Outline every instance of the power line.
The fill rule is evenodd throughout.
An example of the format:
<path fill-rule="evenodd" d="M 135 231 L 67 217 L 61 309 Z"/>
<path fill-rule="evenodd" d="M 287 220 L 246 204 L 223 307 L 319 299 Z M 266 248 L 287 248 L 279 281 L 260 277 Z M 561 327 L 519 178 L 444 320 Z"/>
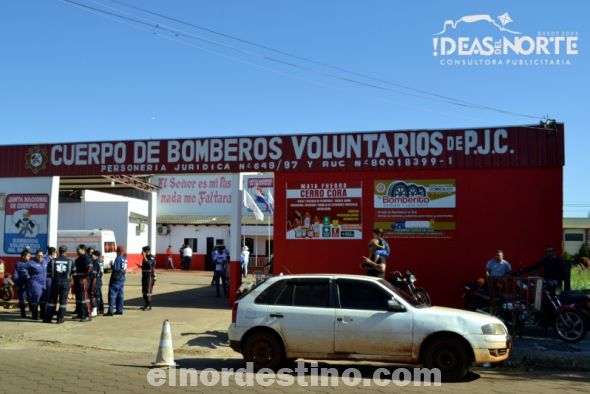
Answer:
<path fill-rule="evenodd" d="M 152 15 L 156 16 L 226 38 L 250 45 L 258 48 L 263 49 L 279 54 L 342 72 L 400 88 L 445 100 L 447 103 L 460 106 L 484 110 L 489 110 L 511 115 L 532 119 L 543 119 L 543 117 L 519 113 L 479 104 L 459 99 L 449 96 L 439 94 L 378 78 L 372 76 L 322 62 L 264 45 L 232 35 L 214 30 L 206 27 L 182 20 L 178 18 L 172 17 L 140 7 L 118 0 L 109 0 L 109 1 Z M 360 83 L 357 81 L 349 80 L 349 82 Z"/>
<path fill-rule="evenodd" d="M 127 16 L 71 0 L 61 0 L 64 2 L 96 14 L 102 14 L 120 21 L 125 21 L 139 24 L 149 28 L 161 30 L 172 35 L 176 38 L 181 37 L 197 40 L 206 43 L 264 59 L 276 63 L 325 76 L 350 83 L 382 91 L 387 91 L 429 100 L 440 101 L 457 106 L 482 110 L 489 110 L 511 115 L 537 119 L 541 117 L 521 114 L 492 107 L 483 106 L 421 90 L 372 77 L 295 55 L 210 29 L 138 7 L 116 0 L 111 1 L 153 15 L 228 38 L 300 60 L 330 68 L 336 70 L 416 92 L 420 94 L 401 91 L 345 77 L 338 76 L 306 67 L 290 62 L 256 53 L 178 30 L 130 13 L 103 4 L 97 1 L 91 1 L 105 7 L 134 16 L 132 17 Z M 283 75 L 289 75 L 272 69 L 202 48 L 197 46 L 196 48 L 237 61 L 248 64 Z M 421 110 L 425 109 L 392 102 L 394 104 Z M 438 113 L 435 111 L 427 110 L 425 111 Z M 318 84 L 325 87 L 326 85 Z M 160 37 L 171 38 L 165 36 Z"/>

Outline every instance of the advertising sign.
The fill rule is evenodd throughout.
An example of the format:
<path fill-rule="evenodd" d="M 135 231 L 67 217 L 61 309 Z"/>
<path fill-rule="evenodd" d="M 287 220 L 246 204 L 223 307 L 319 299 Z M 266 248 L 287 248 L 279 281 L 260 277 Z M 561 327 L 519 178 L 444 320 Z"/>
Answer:
<path fill-rule="evenodd" d="M 29 247 L 32 254 L 38 249 L 47 250 L 48 234 L 49 194 L 8 194 L 5 199 L 4 252 L 8 254 L 20 254 L 25 247 Z"/>
<path fill-rule="evenodd" d="M 383 229 L 386 237 L 401 238 L 452 238 L 456 227 L 455 217 L 456 199 L 456 184 L 454 179 L 422 179 L 420 180 L 375 180 L 374 185 L 374 201 L 375 223 L 374 227 Z"/>
<path fill-rule="evenodd" d="M 37 176 L 81 176 L 86 175 L 143 174 L 261 172 L 404 170 L 561 166 L 563 165 L 563 124 L 557 124 L 555 130 L 546 130 L 537 126 L 524 126 L 474 129 L 363 132 L 308 135 L 206 138 L 162 140 L 91 142 L 0 147 L 0 177 Z M 532 145 L 543 149 L 529 149 Z"/>
<path fill-rule="evenodd" d="M 287 184 L 287 239 L 335 240 L 362 239 L 362 181 L 336 181 L 323 183 L 317 182 Z"/>
<path fill-rule="evenodd" d="M 160 187 L 158 194 L 157 210 L 159 215 L 197 215 L 208 216 L 215 215 L 226 216 L 231 214 L 231 204 L 232 200 L 231 189 L 231 176 L 226 174 L 220 174 L 218 175 L 174 175 L 156 176 L 152 178 L 152 183 Z"/>

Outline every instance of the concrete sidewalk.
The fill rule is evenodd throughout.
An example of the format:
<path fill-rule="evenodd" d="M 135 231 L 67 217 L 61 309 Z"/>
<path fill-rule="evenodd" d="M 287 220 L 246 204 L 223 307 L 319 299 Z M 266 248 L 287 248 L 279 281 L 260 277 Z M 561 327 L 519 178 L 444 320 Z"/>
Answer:
<path fill-rule="evenodd" d="M 567 343 L 558 338 L 554 331 L 551 329 L 546 330 L 542 328 L 527 328 L 522 338 L 518 337 L 514 338 L 514 346 L 510 358 L 505 364 L 508 367 L 520 367 L 559 370 L 580 371 L 590 371 L 590 334 L 583 340 L 578 343 L 572 344 Z"/>

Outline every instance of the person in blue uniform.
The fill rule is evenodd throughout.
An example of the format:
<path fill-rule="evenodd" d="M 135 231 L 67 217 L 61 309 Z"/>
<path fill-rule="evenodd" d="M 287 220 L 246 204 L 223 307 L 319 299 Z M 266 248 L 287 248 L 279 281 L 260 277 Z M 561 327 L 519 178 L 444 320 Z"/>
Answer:
<path fill-rule="evenodd" d="M 97 284 L 98 272 L 100 268 L 100 263 L 101 255 L 100 251 L 92 249 L 88 254 L 92 261 L 92 270 L 88 278 L 89 297 L 91 310 L 91 317 L 96 317 L 98 313 L 97 298 Z"/>
<path fill-rule="evenodd" d="M 29 249 L 24 249 L 21 253 L 20 260 L 16 263 L 15 268 L 13 274 L 13 279 L 18 290 L 19 298 L 19 306 L 22 318 L 26 317 L 26 309 L 25 298 L 27 294 L 26 267 L 31 257 Z"/>
<path fill-rule="evenodd" d="M 105 316 L 113 316 L 113 311 L 116 306 L 116 310 L 114 314 L 121 315 L 123 314 L 124 302 L 124 291 L 125 277 L 127 266 L 127 258 L 124 246 L 119 245 L 116 250 L 117 256 L 112 266 L 109 283 L 108 302 L 109 302 L 108 311 Z"/>
<path fill-rule="evenodd" d="M 27 283 L 27 294 L 29 302 L 29 307 L 31 311 L 33 320 L 39 320 L 39 302 L 45 286 L 45 282 L 46 272 L 44 272 L 45 268 L 43 265 L 44 254 L 42 250 L 37 250 L 35 254 L 35 258 L 28 261 L 22 273 Z"/>
<path fill-rule="evenodd" d="M 96 308 L 96 314 L 93 310 L 93 316 L 97 314 L 104 314 L 104 305 L 102 291 L 102 281 L 104 273 L 104 264 L 102 256 L 100 251 L 96 250 L 92 253 L 93 259 L 93 268 L 94 280 L 95 278 L 93 297 L 94 301 L 94 305 Z"/>
<path fill-rule="evenodd" d="M 152 297 L 153 287 L 156 280 L 156 274 L 155 270 L 156 266 L 156 262 L 154 257 L 151 253 L 151 248 L 148 246 L 144 246 L 142 249 L 142 262 L 141 266 L 142 272 L 142 291 L 144 302 L 144 306 L 139 309 L 146 311 L 152 309 Z"/>
<path fill-rule="evenodd" d="M 51 279 L 51 286 L 50 297 L 47 304 L 44 322 L 50 323 L 56 311 L 56 306 L 59 301 L 59 309 L 57 313 L 57 324 L 63 323 L 67 305 L 67 299 L 72 283 L 72 274 L 75 268 L 73 261 L 66 256 L 67 250 L 67 246 L 63 245 L 59 247 L 59 256 L 55 259 L 49 261 L 47 269 L 47 274 Z"/>
<path fill-rule="evenodd" d="M 49 262 L 57 257 L 57 253 L 56 248 L 52 247 L 48 247 L 47 253 L 44 257 L 42 262 L 44 270 L 45 282 L 44 289 L 41 296 L 39 303 L 39 316 L 41 320 L 45 320 L 45 314 L 47 302 L 50 297 L 51 287 L 51 277 L 47 274 L 47 270 Z"/>
<path fill-rule="evenodd" d="M 223 245 L 218 245 L 216 249 L 212 254 L 212 258 L 215 265 L 215 268 L 213 281 L 216 287 L 216 294 L 218 298 L 220 295 L 220 280 L 222 283 L 224 296 L 227 296 L 227 285 L 226 266 L 228 262 L 228 255 Z"/>
<path fill-rule="evenodd" d="M 79 244 L 77 249 L 78 257 L 75 262 L 74 286 L 76 294 L 76 301 L 78 308 L 78 315 L 73 318 L 79 318 L 81 322 L 86 322 L 91 320 L 91 316 L 89 290 L 89 286 L 88 279 L 92 271 L 93 265 L 91 260 L 86 251 L 85 245 Z"/>

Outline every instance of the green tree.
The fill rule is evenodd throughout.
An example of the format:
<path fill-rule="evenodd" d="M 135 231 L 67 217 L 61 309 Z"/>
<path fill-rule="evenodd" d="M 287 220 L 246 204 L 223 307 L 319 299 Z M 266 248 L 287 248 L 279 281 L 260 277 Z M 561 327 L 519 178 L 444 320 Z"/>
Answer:
<path fill-rule="evenodd" d="M 590 248 L 588 243 L 587 241 L 583 243 L 579 250 L 578 255 L 580 257 L 586 257 L 590 258 Z"/>

